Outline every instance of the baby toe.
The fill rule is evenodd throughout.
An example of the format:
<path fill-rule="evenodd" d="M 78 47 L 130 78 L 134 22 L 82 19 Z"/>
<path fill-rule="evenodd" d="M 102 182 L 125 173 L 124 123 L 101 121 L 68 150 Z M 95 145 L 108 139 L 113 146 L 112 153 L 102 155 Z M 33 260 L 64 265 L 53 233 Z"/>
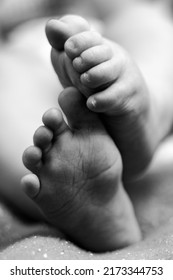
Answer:
<path fill-rule="evenodd" d="M 53 138 L 53 134 L 51 130 L 44 126 L 42 126 L 38 128 L 35 133 L 33 137 L 34 145 L 38 147 L 43 150 L 47 149 L 50 145 Z"/>
<path fill-rule="evenodd" d="M 102 38 L 100 34 L 98 32 L 90 30 L 91 31 L 88 31 L 82 32 L 71 37 L 66 41 L 65 46 L 65 50 L 68 56 L 72 59 L 79 56 L 81 53 L 87 49 L 97 45 L 100 45 L 102 42 Z"/>
<path fill-rule="evenodd" d="M 46 34 L 49 41 L 51 45 L 55 48 L 60 51 L 64 50 L 64 44 L 67 39 L 72 36 L 80 32 L 82 32 L 90 29 L 89 23 L 86 20 L 79 16 L 71 15 L 67 15 L 65 16 L 64 16 L 58 20 L 56 19 L 52 19 L 47 22 L 46 27 Z"/>
<path fill-rule="evenodd" d="M 104 90 L 97 93 L 91 96 L 87 99 L 87 107 L 91 110 L 95 112 L 107 114 L 105 115 L 110 116 L 114 115 L 118 114 L 117 115 L 121 112 L 122 114 L 122 109 L 120 112 L 120 108 L 125 108 L 123 107 L 125 106 L 122 107 L 122 102 L 124 94 L 126 88 L 125 85 L 120 82 L 116 82 L 118 83 L 114 83 L 109 87 Z"/>
<path fill-rule="evenodd" d="M 25 150 L 23 154 L 23 162 L 26 168 L 27 168 L 31 171 L 35 173 L 40 168 L 42 156 L 42 152 L 40 148 L 33 146 L 31 146 Z"/>
<path fill-rule="evenodd" d="M 59 135 L 64 132 L 67 128 L 67 124 L 65 122 L 62 114 L 61 111 L 56 108 L 50 108 L 43 116 L 43 122 L 45 125 L 47 127 L 52 130 L 52 131 L 55 135 Z"/>
<path fill-rule="evenodd" d="M 111 59 L 96 66 L 92 68 L 86 72 L 81 75 L 80 79 L 82 84 L 89 87 L 90 88 L 101 88 L 98 90 L 103 90 L 104 87 L 106 86 L 106 87 L 115 81 L 119 76 L 119 67 L 116 67 L 116 65 L 113 60 L 114 59 Z"/>
<path fill-rule="evenodd" d="M 24 176 L 21 181 L 21 185 L 23 190 L 30 198 L 34 198 L 39 194 L 40 190 L 40 183 L 38 177 L 34 174 L 29 174 L 25 176 Z"/>
<path fill-rule="evenodd" d="M 108 45 L 104 45 L 104 44 L 102 45 L 95 46 L 93 47 L 88 49 L 81 53 L 81 55 L 73 60 L 73 65 L 77 72 L 82 73 L 89 70 L 91 68 L 108 60 L 112 58 L 113 52 L 112 54 L 112 50 Z"/>

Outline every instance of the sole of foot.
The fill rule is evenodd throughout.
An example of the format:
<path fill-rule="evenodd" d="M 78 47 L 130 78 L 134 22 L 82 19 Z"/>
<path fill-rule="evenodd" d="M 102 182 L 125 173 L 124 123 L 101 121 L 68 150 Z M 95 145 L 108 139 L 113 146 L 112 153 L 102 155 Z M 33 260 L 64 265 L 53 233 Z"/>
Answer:
<path fill-rule="evenodd" d="M 140 240 L 140 231 L 135 216 L 132 205 L 122 185 L 121 180 L 122 166 L 121 157 L 116 147 L 99 119 L 98 115 L 88 110 L 83 96 L 74 88 L 67 88 L 61 94 L 59 98 L 59 102 L 62 109 L 68 120 L 68 125 L 64 120 L 61 112 L 55 108 L 50 110 L 44 114 L 43 119 L 44 126 L 37 129 L 34 135 L 34 146 L 29 147 L 24 153 L 23 157 L 23 161 L 25 165 L 33 174 L 28 175 L 22 179 L 23 190 L 31 197 L 40 208 L 49 222 L 66 234 L 75 242 L 86 249 L 96 251 L 102 251 L 111 250 L 123 247 Z"/>

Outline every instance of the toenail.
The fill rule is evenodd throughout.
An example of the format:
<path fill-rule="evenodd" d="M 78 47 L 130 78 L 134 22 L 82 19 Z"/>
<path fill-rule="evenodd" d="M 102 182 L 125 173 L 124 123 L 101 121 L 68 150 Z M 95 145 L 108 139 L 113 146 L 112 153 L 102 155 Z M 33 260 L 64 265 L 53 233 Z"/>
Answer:
<path fill-rule="evenodd" d="M 65 44 L 67 49 L 74 50 L 76 48 L 74 42 L 71 40 L 67 40 Z"/>
<path fill-rule="evenodd" d="M 97 103 L 95 99 L 93 98 L 91 101 L 92 106 L 95 108 Z"/>
<path fill-rule="evenodd" d="M 85 73 L 81 75 L 81 81 L 84 82 L 90 82 L 90 75 L 87 73 Z"/>
<path fill-rule="evenodd" d="M 94 99 L 96 98 L 89 98 L 89 99 L 87 103 L 88 108 L 92 110 L 96 108 L 97 104 L 96 100 Z"/>
<path fill-rule="evenodd" d="M 73 62 L 74 66 L 80 66 L 82 63 L 82 58 L 80 57 L 78 57 L 74 59 Z"/>

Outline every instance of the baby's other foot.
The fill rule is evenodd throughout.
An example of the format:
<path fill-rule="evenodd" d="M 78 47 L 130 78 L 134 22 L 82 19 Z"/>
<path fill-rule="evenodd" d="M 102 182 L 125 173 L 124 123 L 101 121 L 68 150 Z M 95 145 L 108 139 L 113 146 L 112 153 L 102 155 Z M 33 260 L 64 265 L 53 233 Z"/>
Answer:
<path fill-rule="evenodd" d="M 88 99 L 87 104 L 88 108 L 95 112 L 100 113 L 105 126 L 121 153 L 123 162 L 123 176 L 125 181 L 131 180 L 145 170 L 152 158 L 156 147 L 155 139 L 151 134 L 154 129 L 155 121 L 153 111 L 150 104 L 148 89 L 138 68 L 134 62 L 124 49 L 119 45 L 104 38 L 98 33 L 92 30 L 88 23 L 83 18 L 76 16 L 66 16 L 58 20 L 52 20 L 47 23 L 47 36 L 53 47 L 52 52 L 52 62 L 63 86 L 75 85 Z"/>
<path fill-rule="evenodd" d="M 54 68 L 60 80 L 61 84 L 65 87 L 72 85 L 76 87 L 88 98 L 93 92 L 97 92 L 102 89 L 110 83 L 112 83 L 115 73 L 112 73 L 113 67 L 109 60 L 113 57 L 112 49 L 102 36 L 91 28 L 87 21 L 82 18 L 83 17 L 69 15 L 63 17 L 59 20 L 50 20 L 46 27 L 46 33 L 50 43 L 53 47 L 51 55 Z"/>
<path fill-rule="evenodd" d="M 30 147 L 24 152 L 23 161 L 25 165 L 33 174 L 28 175 L 22 179 L 22 184 L 25 191 L 35 202 L 40 208 L 49 222 L 58 228 L 81 247 L 98 252 L 117 249 L 138 241 L 140 238 L 140 231 L 135 216 L 131 202 L 124 189 L 121 180 L 122 164 L 120 155 L 115 145 L 96 114 L 88 110 L 86 106 L 84 97 L 74 88 L 68 88 L 63 91 L 59 97 L 59 102 L 62 109 L 68 120 L 68 125 L 64 120 L 60 111 L 56 109 L 51 109 L 43 115 L 43 120 L 44 126 L 40 127 L 35 133 L 34 138 L 34 146 Z"/>

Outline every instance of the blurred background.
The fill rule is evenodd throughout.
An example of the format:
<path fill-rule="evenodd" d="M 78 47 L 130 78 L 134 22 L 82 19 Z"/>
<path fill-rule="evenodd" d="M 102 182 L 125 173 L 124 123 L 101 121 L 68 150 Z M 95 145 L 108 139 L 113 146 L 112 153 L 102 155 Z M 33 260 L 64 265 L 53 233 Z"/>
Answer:
<path fill-rule="evenodd" d="M 28 20 L 29 20 L 41 17 L 46 17 L 63 14 L 64 13 L 78 13 L 78 11 L 84 15 L 90 14 L 90 17 L 97 15 L 97 18 L 104 19 L 103 10 L 105 14 L 111 11 L 112 3 L 117 9 L 121 8 L 127 4 L 135 2 L 151 2 L 160 4 L 163 3 L 163 5 L 169 9 L 169 12 L 172 12 L 173 4 L 173 0 L 120 0 L 122 1 L 114 0 L 105 1 L 101 0 L 80 0 L 36 0 L 32 1 L 26 0 L 0 0 L 0 30 L 1 36 L 5 36 L 13 29 L 20 24 Z"/>
<path fill-rule="evenodd" d="M 55 0 L 37 0 L 33 1 L 25 0 L 0 0 L 0 25 L 1 35 L 5 36 L 6 34 L 18 25 L 28 20 L 40 17 L 49 15 L 53 13 L 53 14 L 57 12 L 57 1 Z M 62 1 L 58 1 L 58 5 L 62 5 Z"/>

